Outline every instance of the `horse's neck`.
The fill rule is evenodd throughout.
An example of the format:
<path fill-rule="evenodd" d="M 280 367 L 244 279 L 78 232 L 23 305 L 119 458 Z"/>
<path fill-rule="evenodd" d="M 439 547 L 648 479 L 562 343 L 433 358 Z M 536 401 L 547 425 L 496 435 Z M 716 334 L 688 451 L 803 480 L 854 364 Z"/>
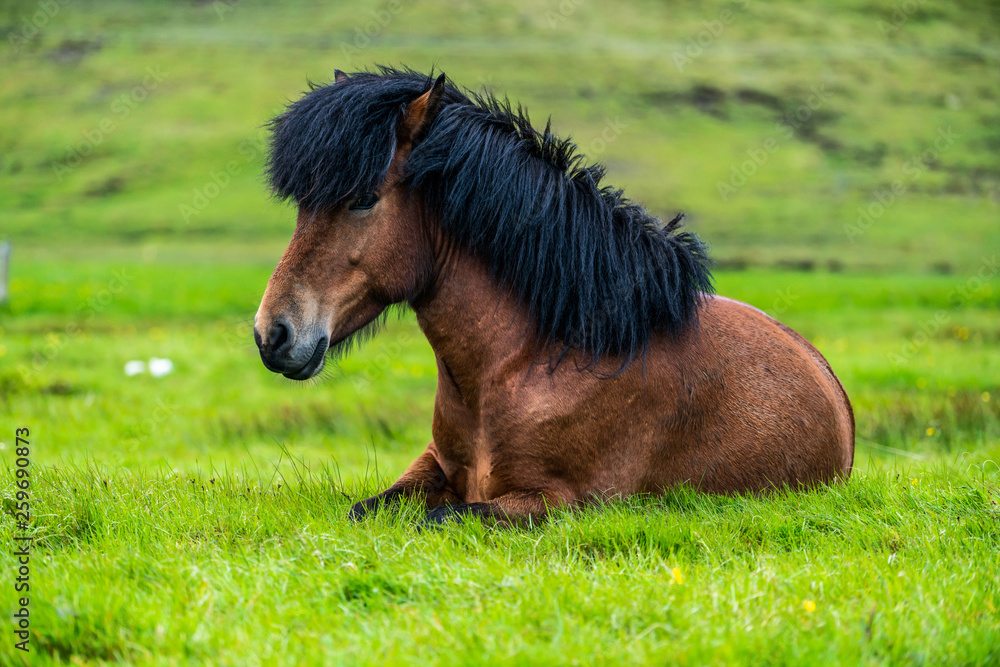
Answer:
<path fill-rule="evenodd" d="M 513 297 L 490 277 L 488 267 L 465 252 L 457 252 L 445 270 L 440 273 L 437 283 L 419 303 L 413 304 L 420 326 L 439 359 L 465 394 L 478 391 L 479 384 L 516 357 L 530 358 L 536 336 L 528 318 Z"/>

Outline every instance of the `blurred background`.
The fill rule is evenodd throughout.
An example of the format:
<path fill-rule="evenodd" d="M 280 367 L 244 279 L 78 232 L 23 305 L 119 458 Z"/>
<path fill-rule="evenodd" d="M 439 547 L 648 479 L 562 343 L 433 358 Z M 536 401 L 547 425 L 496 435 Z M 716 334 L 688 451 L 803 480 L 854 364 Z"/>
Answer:
<path fill-rule="evenodd" d="M 719 292 L 750 302 L 800 330 L 827 355 L 853 398 L 858 417 L 859 465 L 998 453 L 1000 388 L 1000 21 L 996 3 L 923 0 L 669 2 L 645 0 L 523 0 L 511 2 L 396 0 L 350 3 L 215 1 L 4 0 L 0 5 L 0 239 L 10 242 L 9 292 L 0 312 L 0 441 L 17 426 L 30 426 L 47 463 L 195 470 L 285 464 L 289 458 L 334 468 L 346 479 L 397 475 L 428 440 L 436 374 L 432 354 L 411 317 L 405 317 L 317 382 L 297 385 L 263 369 L 251 337 L 252 314 L 294 226 L 294 209 L 270 200 L 261 175 L 267 139 L 264 123 L 314 83 L 379 63 L 442 70 L 458 85 L 506 96 L 525 104 L 537 126 L 547 121 L 610 171 L 608 180 L 664 218 L 684 210 L 690 227 L 712 246 Z"/>

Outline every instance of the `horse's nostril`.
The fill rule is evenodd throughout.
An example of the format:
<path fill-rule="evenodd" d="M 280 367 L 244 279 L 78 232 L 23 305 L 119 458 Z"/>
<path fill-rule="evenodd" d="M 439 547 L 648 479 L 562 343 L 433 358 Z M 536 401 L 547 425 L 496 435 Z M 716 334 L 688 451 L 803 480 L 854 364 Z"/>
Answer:
<path fill-rule="evenodd" d="M 272 325 L 269 336 L 268 342 L 273 353 L 278 353 L 291 343 L 291 335 L 290 328 L 283 319 L 278 319 Z"/>

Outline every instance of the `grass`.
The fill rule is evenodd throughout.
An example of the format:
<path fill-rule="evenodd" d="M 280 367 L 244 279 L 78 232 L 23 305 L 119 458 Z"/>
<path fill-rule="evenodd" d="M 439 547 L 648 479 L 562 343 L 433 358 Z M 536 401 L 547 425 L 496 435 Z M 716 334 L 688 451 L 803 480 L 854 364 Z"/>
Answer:
<path fill-rule="evenodd" d="M 306 664 L 319 662 L 361 664 L 621 664 L 625 662 L 691 664 L 739 662 L 853 664 L 905 663 L 989 664 L 998 660 L 1000 591 L 994 574 L 1000 563 L 994 470 L 961 464 L 922 472 L 914 479 L 875 469 L 839 487 L 766 499 L 710 497 L 681 492 L 558 516 L 542 530 L 495 532 L 476 524 L 418 533 L 414 506 L 356 527 L 343 518 L 350 502 L 329 470 L 306 471 L 279 488 L 266 474 L 170 475 L 75 469 L 50 470 L 39 480 L 37 502 L 47 507 L 35 529 L 46 560 L 35 581 L 47 594 L 33 610 L 40 659 L 126 660 L 147 664 Z"/>
<path fill-rule="evenodd" d="M 679 2 L 401 2 L 398 12 L 375 0 L 348 4 L 78 0 L 44 7 L 0 0 L 0 235 L 14 241 L 10 306 L 0 307 L 0 542 L 16 536 L 14 429 L 29 426 L 32 438 L 31 665 L 66 664 L 963 664 L 1000 664 L 1000 332 L 998 66 L 1000 51 L 995 7 L 975 2 L 854 2 L 695 3 Z M 853 400 L 859 429 L 856 465 L 851 481 L 828 488 L 755 497 L 714 497 L 681 491 L 561 513 L 535 530 L 495 530 L 476 522 L 420 533 L 414 504 L 357 525 L 345 520 L 350 503 L 384 487 L 426 446 L 436 381 L 434 357 L 411 316 L 405 316 L 318 381 L 300 386 L 262 368 L 248 326 L 291 228 L 293 211 L 268 200 L 260 175 L 266 136 L 259 127 L 306 83 L 375 62 L 440 67 L 459 83 L 512 96 L 609 167 L 611 181 L 664 216 L 683 208 L 720 263 L 718 292 L 754 304 L 802 332 L 827 356 Z M 174 373 L 124 377 L 124 363 L 156 356 L 174 360 Z M 0 611 L 13 614 L 15 559 L 0 556 Z M 4 630 L 0 664 L 28 664 Z M 24 36 L 37 11 L 47 12 L 38 34 Z"/>
<path fill-rule="evenodd" d="M 103 462 L 118 465 L 154 464 L 164 458 L 185 470 L 208 457 L 218 464 L 238 464 L 247 453 L 263 460 L 273 459 L 281 443 L 314 460 L 333 454 L 341 466 L 354 471 L 374 465 L 372 445 L 378 445 L 380 462 L 394 473 L 400 471 L 428 440 L 436 376 L 433 355 L 411 316 L 391 323 L 388 330 L 318 381 L 303 386 L 270 373 L 260 365 L 249 324 L 275 259 L 214 264 L 178 253 L 147 261 L 126 259 L 110 255 L 85 262 L 35 257 L 13 282 L 14 303 L 0 335 L 4 364 L 0 369 L 4 409 L 23 417 L 59 414 L 59 425 L 44 436 L 52 459 L 77 461 L 98 451 Z M 969 291 L 958 306 L 953 294 L 969 282 L 952 276 L 881 276 L 876 289 L 868 276 L 755 270 L 718 274 L 718 291 L 771 312 L 812 340 L 836 368 L 855 404 L 861 441 L 919 453 L 947 453 L 968 443 L 986 445 L 1000 433 L 1000 357 L 995 353 L 1000 336 L 995 315 L 995 278 Z M 124 377 L 122 369 L 128 360 L 171 357 L 177 372 L 166 378 Z M 120 291 L 112 292 L 116 274 L 124 284 Z"/>
<path fill-rule="evenodd" d="M 814 340 L 840 373 L 857 410 L 859 442 L 855 473 L 849 483 L 815 491 L 758 498 L 702 496 L 684 491 L 560 515 L 536 531 L 495 531 L 477 523 L 420 533 L 414 505 L 356 526 L 345 519 L 350 503 L 382 488 L 418 454 L 428 439 L 435 382 L 433 356 L 410 316 L 398 321 L 318 383 L 301 387 L 263 370 L 244 324 L 272 267 L 263 258 L 214 264 L 189 247 L 138 260 L 115 248 L 74 263 L 39 251 L 14 282 L 15 299 L 1 332 L 0 462 L 13 470 L 12 435 L 18 425 L 32 429 L 36 550 L 32 577 L 35 665 L 75 660 L 147 664 L 478 663 L 704 662 L 986 664 L 1000 660 L 1000 592 L 995 575 L 1000 545 L 1000 360 L 992 281 L 971 290 L 959 306 L 949 295 L 966 282 L 951 276 L 882 275 L 875 289 L 867 276 L 763 270 L 719 273 L 719 290 L 769 310 Z M 153 356 L 173 358 L 177 369 L 165 378 L 123 376 L 124 361 Z M 79 309 L 101 295 L 115 270 L 130 280 L 89 322 Z M 892 360 L 926 320 L 946 322 L 899 367 Z M 6 472 L 0 540 L 14 536 L 12 473 Z M 67 336 L 65 324 L 76 320 L 82 331 Z"/>

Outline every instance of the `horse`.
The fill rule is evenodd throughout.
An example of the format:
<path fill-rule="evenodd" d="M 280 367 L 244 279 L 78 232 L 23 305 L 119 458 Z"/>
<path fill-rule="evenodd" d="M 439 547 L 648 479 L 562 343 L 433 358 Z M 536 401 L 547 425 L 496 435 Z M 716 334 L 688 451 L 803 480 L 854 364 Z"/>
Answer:
<path fill-rule="evenodd" d="M 711 263 L 703 243 L 676 218 L 665 223 L 603 182 L 604 168 L 586 163 L 571 141 L 535 129 L 519 104 L 455 87 L 441 74 L 435 78 L 409 69 L 382 68 L 349 74 L 338 71 L 327 85 L 316 85 L 272 120 L 266 174 L 275 198 L 298 203 L 295 231 L 268 284 L 254 321 L 254 335 L 264 366 L 293 380 L 312 379 L 334 357 L 377 330 L 392 307 L 411 308 L 436 357 L 437 385 L 430 444 L 393 485 L 349 509 L 355 521 L 410 496 L 424 501 L 428 525 L 475 515 L 492 525 L 534 524 L 554 509 L 688 486 L 711 494 L 764 493 L 778 489 L 804 489 L 849 478 L 854 456 L 854 417 L 848 395 L 822 354 L 801 335 L 754 307 L 714 293 Z"/>

